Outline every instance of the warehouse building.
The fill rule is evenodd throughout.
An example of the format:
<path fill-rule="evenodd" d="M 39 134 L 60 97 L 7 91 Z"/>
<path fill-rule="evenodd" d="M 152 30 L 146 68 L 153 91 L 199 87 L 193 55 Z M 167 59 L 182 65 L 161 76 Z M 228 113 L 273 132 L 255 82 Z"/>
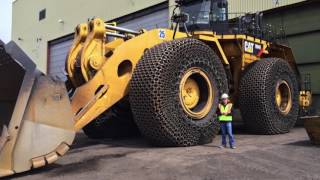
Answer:
<path fill-rule="evenodd" d="M 313 113 L 320 113 L 320 49 L 318 43 L 320 40 L 320 1 L 316 0 L 309 0 L 304 2 L 269 10 L 264 12 L 264 19 L 265 23 L 270 24 L 276 27 L 283 27 L 286 34 L 286 42 L 292 49 L 302 77 L 309 74 L 311 77 L 311 88 L 313 92 L 313 105 L 312 109 Z"/>
<path fill-rule="evenodd" d="M 94 17 L 99 17 L 109 22 L 115 22 L 120 26 L 132 29 L 139 29 L 165 28 L 170 27 L 170 15 L 173 9 L 175 0 L 125 0 L 117 1 L 93 0 L 89 1 L 81 0 L 77 0 L 68 1 L 58 0 L 54 1 L 50 0 L 15 0 L 13 3 L 13 10 L 12 39 L 17 42 L 36 63 L 41 70 L 47 73 L 64 79 L 64 65 L 67 53 L 72 43 L 73 31 L 77 24 L 85 22 Z M 320 53 L 317 51 L 315 43 L 320 41 L 320 23 L 320 9 L 318 1 L 288 0 L 229 0 L 229 12 L 234 13 L 241 13 L 261 11 L 265 11 L 265 22 L 273 25 L 277 27 L 283 26 L 288 37 L 289 44 L 293 49 L 300 69 L 303 74 L 310 73 L 312 78 L 312 89 L 315 95 L 315 101 L 316 107 L 320 107 L 320 103 L 316 101 L 320 98 Z"/>

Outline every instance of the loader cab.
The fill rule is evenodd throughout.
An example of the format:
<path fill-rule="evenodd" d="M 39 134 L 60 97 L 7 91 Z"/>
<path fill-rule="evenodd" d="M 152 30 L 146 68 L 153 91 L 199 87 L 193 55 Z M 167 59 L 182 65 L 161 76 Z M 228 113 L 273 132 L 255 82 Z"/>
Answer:
<path fill-rule="evenodd" d="M 228 4 L 227 0 L 184 0 L 180 7 L 180 11 L 183 13 L 187 14 L 188 18 L 188 20 L 186 23 L 186 27 L 191 31 L 207 30 L 212 31 L 212 30 L 218 33 L 219 34 L 226 33 L 228 30 Z"/>

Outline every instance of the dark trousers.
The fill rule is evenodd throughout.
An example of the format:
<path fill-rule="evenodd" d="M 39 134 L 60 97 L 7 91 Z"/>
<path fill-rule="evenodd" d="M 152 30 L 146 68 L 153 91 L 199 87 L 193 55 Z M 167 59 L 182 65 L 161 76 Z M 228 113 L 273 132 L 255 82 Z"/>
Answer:
<path fill-rule="evenodd" d="M 227 139 L 226 137 L 228 134 L 229 142 L 230 147 L 233 147 L 235 144 L 235 142 L 232 130 L 232 122 L 220 122 L 221 126 L 222 141 L 222 145 L 225 146 L 227 145 Z"/>

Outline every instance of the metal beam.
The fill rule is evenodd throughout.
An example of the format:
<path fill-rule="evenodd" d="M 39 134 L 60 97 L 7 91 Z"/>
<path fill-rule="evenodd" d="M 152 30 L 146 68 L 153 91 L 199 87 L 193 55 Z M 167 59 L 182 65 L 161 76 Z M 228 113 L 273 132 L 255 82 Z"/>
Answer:
<path fill-rule="evenodd" d="M 120 38 L 125 38 L 128 36 L 125 35 L 116 33 L 106 32 L 107 37 L 108 36 Z"/>
<path fill-rule="evenodd" d="M 137 35 L 141 34 L 141 32 L 137 31 L 124 28 L 110 25 L 108 25 L 106 23 L 105 28 L 106 28 L 110 30 L 111 30 L 127 33 Z"/>

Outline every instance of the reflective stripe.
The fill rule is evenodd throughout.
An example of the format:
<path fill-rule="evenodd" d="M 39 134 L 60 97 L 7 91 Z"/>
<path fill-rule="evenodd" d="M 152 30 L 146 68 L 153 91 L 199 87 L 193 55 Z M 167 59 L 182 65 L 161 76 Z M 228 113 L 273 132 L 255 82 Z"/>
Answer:
<path fill-rule="evenodd" d="M 219 117 L 219 121 L 232 121 L 232 116 L 230 115 L 220 115 Z"/>
<path fill-rule="evenodd" d="M 224 106 L 220 104 L 219 103 L 219 108 L 221 113 L 226 113 L 230 112 L 231 113 L 232 104 L 230 103 L 229 103 L 225 106 Z M 232 121 L 232 116 L 231 114 L 229 115 L 219 115 L 219 121 Z"/>

